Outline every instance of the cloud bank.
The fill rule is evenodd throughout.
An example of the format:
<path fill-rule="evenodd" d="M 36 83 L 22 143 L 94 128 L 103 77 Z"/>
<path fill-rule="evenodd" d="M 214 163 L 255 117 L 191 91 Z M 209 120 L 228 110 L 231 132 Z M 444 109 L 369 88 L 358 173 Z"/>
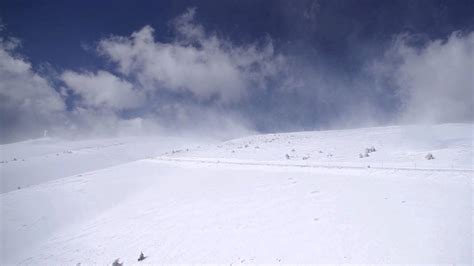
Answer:
<path fill-rule="evenodd" d="M 1 143 L 42 136 L 44 129 L 65 136 L 140 134 L 144 132 L 159 132 L 165 134 L 190 133 L 223 138 L 236 136 L 259 130 L 296 130 L 326 127 L 355 126 L 390 123 L 445 122 L 473 121 L 473 92 L 474 33 L 455 32 L 443 40 L 432 40 L 422 43 L 416 42 L 416 35 L 402 34 L 394 36 L 394 41 L 382 55 L 367 59 L 361 71 L 350 77 L 318 62 L 308 62 L 288 52 L 276 51 L 269 36 L 256 42 L 237 45 L 219 34 L 207 31 L 195 19 L 196 9 L 189 10 L 169 23 L 174 35 L 167 42 L 155 40 L 157 34 L 151 26 L 146 26 L 128 36 L 110 36 L 97 41 L 97 55 L 111 68 L 95 70 L 64 70 L 53 76 L 39 74 L 29 61 L 15 52 L 20 43 L 14 38 L 0 38 L 0 79 Z"/>
<path fill-rule="evenodd" d="M 112 70 L 80 71 L 65 70 L 59 76 L 44 78 L 33 70 L 30 63 L 26 60 L 14 55 L 15 44 L 11 41 L 2 40 L 0 63 L 2 113 L 2 142 L 29 137 L 37 137 L 42 135 L 44 130 L 60 132 L 67 135 L 94 134 L 111 134 L 119 132 L 137 132 L 143 130 L 153 131 L 166 129 L 181 130 L 193 130 L 204 135 L 209 135 L 209 129 L 216 131 L 210 135 L 222 137 L 249 133 L 248 124 L 229 107 L 245 97 L 250 90 L 265 90 L 267 81 L 277 74 L 283 58 L 275 53 L 270 39 L 260 42 L 238 46 L 220 36 L 206 32 L 202 26 L 194 21 L 195 9 L 188 9 L 184 14 L 178 17 L 170 24 L 175 36 L 173 40 L 166 43 L 155 41 L 153 27 L 146 26 L 128 36 L 113 36 L 100 40 L 97 47 L 98 54 L 113 66 Z M 25 131 L 25 135 L 17 137 L 18 131 Z M 56 87 L 46 80 L 54 79 Z"/>
<path fill-rule="evenodd" d="M 64 100 L 61 96 L 53 87 L 48 80 L 36 73 L 29 62 L 20 56 L 14 54 L 14 50 L 21 44 L 15 39 L 8 39 L 0 38 L 0 123 L 1 127 L 0 134 L 0 138 L 5 140 L 16 139 L 20 139 L 31 136 L 31 132 L 35 131 L 35 135 L 41 135 L 45 129 L 59 126 L 63 122 L 66 109 Z"/>

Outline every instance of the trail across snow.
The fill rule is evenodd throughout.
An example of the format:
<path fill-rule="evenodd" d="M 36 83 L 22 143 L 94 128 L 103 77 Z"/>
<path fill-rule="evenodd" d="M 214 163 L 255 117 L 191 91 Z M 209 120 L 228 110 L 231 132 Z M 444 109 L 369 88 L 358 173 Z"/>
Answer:
<path fill-rule="evenodd" d="M 18 190 L 0 194 L 1 214 L 1 264 L 110 264 L 117 259 L 126 264 L 139 263 L 137 259 L 141 251 L 148 257 L 140 263 L 205 263 L 240 264 L 267 263 L 472 263 L 473 190 L 472 179 L 472 125 L 453 124 L 429 127 L 431 145 L 412 142 L 407 132 L 424 131 L 423 127 L 396 127 L 324 132 L 310 132 L 253 136 L 216 144 L 185 145 L 155 151 L 158 156 L 52 179 Z M 358 151 L 372 144 L 378 149 L 367 158 L 358 158 Z M 428 162 L 423 156 L 428 152 L 433 153 L 436 159 Z M 378 168 L 377 163 L 384 161 L 384 168 Z M 284 156 L 291 152 L 289 160 Z"/>
<path fill-rule="evenodd" d="M 263 166 L 274 167 L 297 168 L 315 168 L 338 169 L 364 169 L 366 168 L 379 170 L 398 171 L 426 171 L 430 172 L 465 173 L 474 173 L 474 169 L 450 168 L 426 168 L 404 167 L 395 167 L 390 164 L 370 164 L 333 162 L 329 162 L 317 164 L 313 163 L 306 163 L 282 161 L 273 161 L 251 160 L 230 159 L 212 158 L 182 158 L 162 156 L 152 160 L 182 163 L 190 163 L 217 164 L 247 166 Z"/>

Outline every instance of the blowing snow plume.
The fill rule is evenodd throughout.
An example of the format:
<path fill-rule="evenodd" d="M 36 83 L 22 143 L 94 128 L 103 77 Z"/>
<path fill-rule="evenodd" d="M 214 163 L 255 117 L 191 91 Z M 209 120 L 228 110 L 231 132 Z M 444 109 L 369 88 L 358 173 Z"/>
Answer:
<path fill-rule="evenodd" d="M 377 78 L 389 80 L 396 86 L 401 105 L 399 117 L 401 122 L 417 123 L 470 122 L 474 121 L 474 78 L 473 74 L 474 66 L 474 32 L 465 33 L 459 32 L 454 32 L 445 39 L 429 40 L 418 47 L 413 44 L 417 42 L 417 36 L 405 34 L 396 37 L 393 45 L 386 53 L 383 59 L 373 65 L 373 70 Z"/>

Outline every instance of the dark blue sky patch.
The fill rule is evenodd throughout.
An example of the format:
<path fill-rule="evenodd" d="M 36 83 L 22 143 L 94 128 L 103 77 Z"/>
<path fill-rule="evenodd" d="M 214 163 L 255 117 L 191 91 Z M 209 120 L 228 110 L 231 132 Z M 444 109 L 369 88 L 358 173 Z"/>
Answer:
<path fill-rule="evenodd" d="M 167 41 L 173 37 L 167 23 L 190 7 L 197 7 L 197 20 L 209 30 L 214 31 L 230 39 L 237 44 L 246 43 L 257 40 L 268 35 L 273 39 L 278 49 L 316 58 L 332 62 L 342 68 L 345 62 L 357 64 L 375 48 L 386 42 L 395 34 L 406 32 L 424 35 L 427 39 L 444 38 L 455 30 L 472 30 L 474 26 L 474 5 L 472 1 L 461 0 L 453 1 L 404 1 L 345 0 L 315 1 L 252 1 L 180 1 L 67 1 L 43 0 L 34 1 L 18 0 L 13 1 L 5 0 L 0 5 L 0 16 L 7 27 L 7 32 L 21 39 L 24 43 L 22 50 L 34 63 L 49 62 L 55 66 L 72 69 L 93 67 L 100 63 L 92 51 L 84 51 L 83 46 L 92 46 L 100 39 L 111 35 L 126 36 L 146 25 L 150 25 L 156 30 L 156 40 Z"/>

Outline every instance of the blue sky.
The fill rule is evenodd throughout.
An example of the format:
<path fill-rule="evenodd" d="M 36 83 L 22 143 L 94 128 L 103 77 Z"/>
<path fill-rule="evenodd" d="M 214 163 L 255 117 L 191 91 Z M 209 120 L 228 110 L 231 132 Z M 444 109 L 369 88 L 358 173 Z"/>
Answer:
<path fill-rule="evenodd" d="M 469 76 L 462 71 L 450 71 L 446 65 L 469 70 L 473 52 L 474 6 L 472 1 L 342 1 L 337 0 L 265 1 L 7 1 L 0 2 L 0 9 L 3 62 L 0 101 L 4 101 L 1 120 L 5 142 L 18 136 L 36 136 L 45 129 L 58 132 L 100 132 L 129 130 L 136 127 L 149 130 L 181 129 L 187 131 L 215 128 L 223 132 L 304 130 L 425 121 L 434 122 L 451 122 L 472 120 L 472 91 Z M 456 105 L 455 111 L 446 115 L 433 110 L 439 104 Z M 442 77 L 442 81 L 431 84 L 430 73 Z M 20 73 L 14 66 L 21 63 L 25 64 Z M 52 101 L 54 108 L 41 105 Z"/>
<path fill-rule="evenodd" d="M 94 55 L 84 50 L 82 44 L 92 45 L 100 39 L 111 34 L 118 35 L 127 35 L 146 25 L 151 25 L 156 31 L 156 39 L 162 41 L 172 38 L 172 33 L 167 25 L 169 21 L 181 14 L 189 7 L 196 7 L 198 11 L 197 20 L 211 31 L 216 31 L 237 42 L 250 42 L 260 39 L 266 35 L 270 35 L 279 49 L 290 50 L 302 48 L 305 55 L 319 53 L 331 58 L 350 60 L 355 45 L 378 45 L 391 39 L 393 35 L 405 32 L 420 34 L 429 39 L 444 38 L 456 30 L 472 30 L 474 26 L 474 4 L 470 1 L 459 0 L 455 1 L 349 1 L 344 0 L 316 1 L 264 1 L 260 0 L 226 1 L 122 1 L 66 1 L 44 0 L 32 1 L 18 0 L 12 1 L 6 0 L 1 3 L 0 16 L 7 27 L 6 32 L 21 39 L 24 44 L 22 51 L 35 63 L 49 62 L 56 66 L 66 68 L 95 67 L 100 63 Z"/>

